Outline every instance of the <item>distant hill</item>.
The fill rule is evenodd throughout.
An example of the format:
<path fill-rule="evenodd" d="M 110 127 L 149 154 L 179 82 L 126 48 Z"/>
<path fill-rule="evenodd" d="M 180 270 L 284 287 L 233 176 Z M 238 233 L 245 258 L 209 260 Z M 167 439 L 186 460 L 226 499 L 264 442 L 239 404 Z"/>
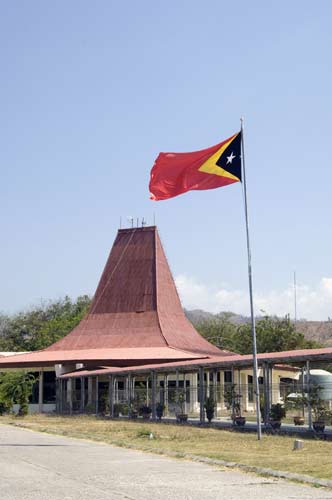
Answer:
<path fill-rule="evenodd" d="M 297 323 L 297 330 L 303 333 L 308 340 L 314 340 L 320 343 L 325 347 L 332 347 L 332 321 L 315 321 L 299 320 Z M 187 317 L 194 325 L 206 320 L 221 319 L 223 316 L 229 319 L 233 324 L 241 324 L 250 322 L 250 317 L 240 315 L 230 312 L 222 312 L 215 314 L 199 309 L 193 310 L 184 310 Z M 255 318 L 259 320 L 259 317 Z"/>
<path fill-rule="evenodd" d="M 310 321 L 302 320 L 297 322 L 297 330 L 303 333 L 308 340 L 314 340 L 320 343 L 326 347 L 332 347 L 332 321 Z"/>
<path fill-rule="evenodd" d="M 185 313 L 188 319 L 194 324 L 198 323 L 205 320 L 221 319 L 224 317 L 228 319 L 231 322 L 235 324 L 241 324 L 250 322 L 250 317 L 239 315 L 229 311 L 226 311 L 215 314 L 202 310 L 198 309 L 192 310 L 186 310 L 185 308 Z"/>

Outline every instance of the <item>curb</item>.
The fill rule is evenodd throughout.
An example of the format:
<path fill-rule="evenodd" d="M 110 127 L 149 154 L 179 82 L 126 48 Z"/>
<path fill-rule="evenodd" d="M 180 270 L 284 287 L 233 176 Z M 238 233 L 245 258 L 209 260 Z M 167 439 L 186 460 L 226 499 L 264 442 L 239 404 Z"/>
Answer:
<path fill-rule="evenodd" d="M 256 473 L 260 475 L 266 475 L 300 482 L 323 487 L 332 488 L 332 480 L 328 480 L 316 478 L 306 475 L 275 470 L 273 469 L 246 465 L 234 462 L 230 462 L 198 456 L 187 454 L 183 454 L 183 458 L 187 458 L 194 461 L 199 462 L 205 463 L 213 465 L 218 465 L 230 468 L 237 468 L 243 470 L 247 472 L 252 472 Z"/>

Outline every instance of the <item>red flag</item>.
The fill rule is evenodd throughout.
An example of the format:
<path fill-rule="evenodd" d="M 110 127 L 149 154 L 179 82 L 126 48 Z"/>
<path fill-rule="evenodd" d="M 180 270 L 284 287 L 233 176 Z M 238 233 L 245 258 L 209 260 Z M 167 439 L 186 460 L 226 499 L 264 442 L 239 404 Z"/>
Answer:
<path fill-rule="evenodd" d="M 213 189 L 241 181 L 241 132 L 239 132 L 219 144 L 203 150 L 186 153 L 160 153 L 157 158 L 151 171 L 151 175 L 149 187 L 152 200 L 162 200 L 177 196 L 190 190 L 200 190 Z"/>

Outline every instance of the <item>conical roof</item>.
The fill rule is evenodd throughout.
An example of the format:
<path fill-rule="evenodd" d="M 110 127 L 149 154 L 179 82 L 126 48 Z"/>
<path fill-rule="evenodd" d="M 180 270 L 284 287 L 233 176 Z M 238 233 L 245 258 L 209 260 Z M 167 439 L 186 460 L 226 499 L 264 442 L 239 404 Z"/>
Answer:
<path fill-rule="evenodd" d="M 225 354 L 201 337 L 185 316 L 156 227 L 120 229 L 115 240 L 99 283 L 88 314 L 72 332 L 62 339 L 48 348 L 47 350 L 105 349 L 156 348 L 170 347 L 196 354 Z"/>

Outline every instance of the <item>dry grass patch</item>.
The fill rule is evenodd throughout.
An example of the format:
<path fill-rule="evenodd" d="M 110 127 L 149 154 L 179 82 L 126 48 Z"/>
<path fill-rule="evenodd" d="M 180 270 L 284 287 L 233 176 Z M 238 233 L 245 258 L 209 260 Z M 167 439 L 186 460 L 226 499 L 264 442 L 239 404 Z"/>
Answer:
<path fill-rule="evenodd" d="M 282 436 L 263 436 L 262 441 L 258 442 L 255 434 L 245 434 L 221 430 L 147 422 L 111 420 L 101 419 L 89 416 L 69 417 L 64 417 L 41 415 L 35 415 L 20 419 L 13 417 L 1 417 L 0 422 L 16 425 L 38 431 L 97 441 L 124 447 L 133 448 L 151 452 L 164 453 L 191 454 L 249 465 L 305 474 L 324 479 L 332 479 L 332 443 L 315 440 L 306 440 L 303 450 L 293 451 L 294 438 Z M 154 435 L 153 439 L 149 439 L 150 433 Z"/>

